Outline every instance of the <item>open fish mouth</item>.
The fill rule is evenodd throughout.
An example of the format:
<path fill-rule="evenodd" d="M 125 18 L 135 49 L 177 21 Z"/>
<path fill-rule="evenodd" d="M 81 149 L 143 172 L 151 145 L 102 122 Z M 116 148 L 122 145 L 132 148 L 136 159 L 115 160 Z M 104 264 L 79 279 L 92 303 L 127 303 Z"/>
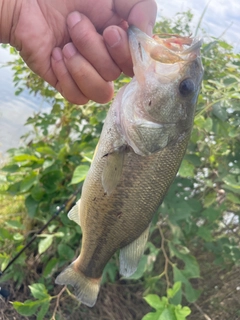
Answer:
<path fill-rule="evenodd" d="M 171 52 L 174 53 L 174 52 L 181 55 L 185 55 L 193 52 L 197 50 L 201 47 L 202 43 L 202 39 L 197 37 L 193 38 L 190 36 L 186 36 L 186 37 L 174 34 L 161 34 L 157 35 L 157 34 L 153 36 L 153 39 L 158 43 L 163 46 Z"/>
<path fill-rule="evenodd" d="M 134 26 L 130 26 L 128 30 L 130 48 L 134 64 L 139 58 L 143 61 L 150 57 L 151 58 L 159 62 L 167 64 L 172 64 L 183 61 L 191 61 L 195 59 L 200 55 L 200 48 L 202 44 L 202 39 L 195 37 L 189 37 L 191 36 L 183 37 L 183 36 L 167 34 L 155 35 L 151 38 L 140 30 Z"/>

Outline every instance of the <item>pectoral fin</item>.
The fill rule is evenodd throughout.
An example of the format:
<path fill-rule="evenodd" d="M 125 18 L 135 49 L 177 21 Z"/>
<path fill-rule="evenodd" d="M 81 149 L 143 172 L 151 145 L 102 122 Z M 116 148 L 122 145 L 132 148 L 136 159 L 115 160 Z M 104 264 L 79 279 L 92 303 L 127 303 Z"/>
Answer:
<path fill-rule="evenodd" d="M 124 276 L 124 277 L 128 277 L 132 275 L 137 269 L 139 261 L 144 252 L 145 247 L 148 237 L 150 226 L 150 224 L 145 231 L 138 238 L 128 245 L 120 250 L 120 257 L 119 255 L 120 263 L 120 274 Z"/>
<path fill-rule="evenodd" d="M 80 203 L 81 199 L 80 198 L 77 202 L 68 213 L 68 217 L 69 219 L 74 221 L 75 222 L 80 226 L 81 226 L 80 223 Z"/>
<path fill-rule="evenodd" d="M 122 147 L 118 150 L 114 151 L 106 155 L 105 154 L 106 160 L 102 174 L 102 183 L 104 190 L 107 194 L 111 194 L 116 187 L 120 181 L 122 173 L 124 157 L 124 151 L 125 149 L 126 148 Z"/>

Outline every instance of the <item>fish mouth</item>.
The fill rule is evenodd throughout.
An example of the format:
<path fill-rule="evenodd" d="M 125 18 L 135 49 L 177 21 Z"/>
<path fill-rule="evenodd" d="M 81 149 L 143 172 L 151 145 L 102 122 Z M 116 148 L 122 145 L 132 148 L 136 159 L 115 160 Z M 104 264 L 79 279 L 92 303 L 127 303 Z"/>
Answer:
<path fill-rule="evenodd" d="M 185 37 L 177 35 L 166 34 L 156 35 L 150 37 L 135 26 L 130 26 L 128 30 L 129 42 L 130 49 L 134 65 L 139 64 L 139 61 L 146 64 L 150 62 L 149 59 L 152 59 L 161 63 L 168 64 L 173 64 L 178 62 L 187 61 L 192 61 L 196 59 L 200 54 L 200 48 L 202 44 L 202 39 L 195 37 Z"/>

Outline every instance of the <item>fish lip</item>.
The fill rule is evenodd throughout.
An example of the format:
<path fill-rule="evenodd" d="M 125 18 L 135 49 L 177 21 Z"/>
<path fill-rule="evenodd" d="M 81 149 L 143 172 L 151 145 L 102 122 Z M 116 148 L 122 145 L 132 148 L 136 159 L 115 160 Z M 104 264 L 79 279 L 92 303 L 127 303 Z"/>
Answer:
<path fill-rule="evenodd" d="M 150 37 L 142 31 L 133 25 L 131 25 L 128 29 L 127 34 L 128 32 L 129 46 L 131 55 L 133 63 L 133 69 L 135 77 L 139 80 L 137 81 L 141 83 L 143 82 L 145 77 L 144 73 L 148 68 L 151 63 L 151 58 L 147 49 L 148 44 L 149 46 L 153 45 L 155 41 Z"/>
<path fill-rule="evenodd" d="M 193 41 L 190 47 L 181 52 L 181 55 L 185 55 L 190 53 L 198 51 L 201 47 L 203 43 L 203 39 L 198 37 L 192 38 L 193 40 Z"/>

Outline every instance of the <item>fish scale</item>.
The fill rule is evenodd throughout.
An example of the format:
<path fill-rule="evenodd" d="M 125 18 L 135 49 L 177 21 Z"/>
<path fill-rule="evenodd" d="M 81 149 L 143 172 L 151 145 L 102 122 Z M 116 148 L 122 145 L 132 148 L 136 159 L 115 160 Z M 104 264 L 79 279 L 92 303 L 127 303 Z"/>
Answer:
<path fill-rule="evenodd" d="M 73 220 L 82 227 L 82 243 L 80 256 L 56 278 L 56 284 L 71 284 L 75 289 L 75 294 L 80 301 L 89 306 L 93 306 L 96 301 L 104 268 L 114 253 L 120 250 L 120 274 L 127 277 L 135 272 L 145 247 L 152 218 L 164 198 L 168 189 L 176 175 L 187 147 L 192 128 L 196 101 L 201 83 L 203 71 L 200 56 L 201 40 L 174 36 L 166 41 L 152 39 L 135 27 L 130 27 L 129 32 L 129 43 L 134 66 L 135 76 L 130 83 L 121 88 L 109 110 L 91 166 L 83 185 L 81 200 L 76 205 L 68 214 L 69 218 Z M 160 56 L 163 51 L 165 56 Z"/>

